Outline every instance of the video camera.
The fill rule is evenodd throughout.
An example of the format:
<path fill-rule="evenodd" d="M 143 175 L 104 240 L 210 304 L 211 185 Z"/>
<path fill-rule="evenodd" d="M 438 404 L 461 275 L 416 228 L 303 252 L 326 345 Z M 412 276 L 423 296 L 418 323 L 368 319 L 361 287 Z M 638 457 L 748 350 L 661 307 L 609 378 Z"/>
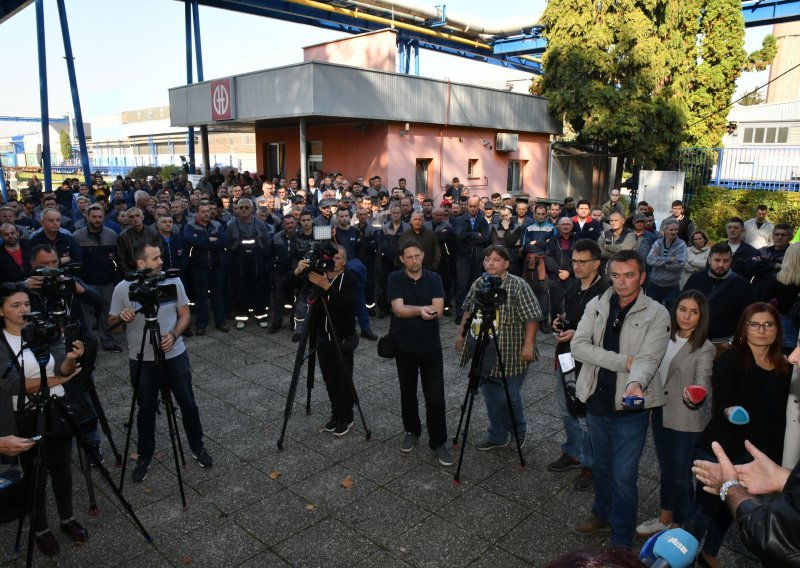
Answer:
<path fill-rule="evenodd" d="M 314 226 L 314 239 L 310 244 L 310 250 L 302 257 L 309 265 L 309 270 L 321 274 L 333 270 L 335 264 L 334 257 L 338 251 L 333 245 L 332 238 L 332 228 L 329 226 Z"/>
<path fill-rule="evenodd" d="M 59 327 L 46 316 L 39 312 L 33 312 L 23 315 L 24 319 L 28 322 L 21 330 L 21 336 L 23 341 L 33 348 L 39 346 L 45 346 L 59 338 L 61 334 Z"/>
<path fill-rule="evenodd" d="M 146 316 L 157 314 L 158 308 L 161 303 L 177 300 L 177 288 L 174 284 L 158 285 L 168 278 L 178 277 L 179 270 L 171 269 L 165 272 L 161 271 L 155 272 L 151 269 L 144 269 L 130 272 L 125 275 L 125 280 L 132 283 L 129 289 L 129 301 L 138 302 L 142 307 L 142 311 Z"/>
<path fill-rule="evenodd" d="M 73 263 L 61 268 L 54 268 L 42 267 L 34 269 L 32 275 L 40 277 L 42 280 L 41 286 L 35 292 L 44 297 L 49 303 L 55 303 L 60 299 L 67 299 L 72 297 L 76 289 L 75 281 L 73 277 L 75 272 L 81 269 L 81 263 Z"/>
<path fill-rule="evenodd" d="M 475 299 L 476 307 L 487 309 L 496 308 L 504 304 L 507 300 L 507 290 L 502 289 L 502 278 L 498 276 L 492 276 L 485 272 L 481 277 L 480 284 L 476 292 Z"/>

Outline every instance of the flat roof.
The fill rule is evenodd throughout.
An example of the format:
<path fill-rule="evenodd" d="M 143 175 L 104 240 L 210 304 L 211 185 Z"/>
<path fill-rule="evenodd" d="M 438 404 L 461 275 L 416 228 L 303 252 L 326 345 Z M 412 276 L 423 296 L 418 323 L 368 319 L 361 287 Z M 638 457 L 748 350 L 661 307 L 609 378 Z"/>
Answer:
<path fill-rule="evenodd" d="M 561 123 L 549 115 L 547 98 L 403 74 L 323 62 L 306 62 L 297 64 L 232 76 L 234 118 L 228 121 L 212 121 L 211 81 L 169 89 L 171 125 L 181 127 L 207 125 L 215 130 L 231 130 L 291 124 L 297 124 L 298 118 L 305 118 L 307 124 L 326 123 L 348 120 L 403 122 L 474 127 L 505 131 L 561 134 Z"/>

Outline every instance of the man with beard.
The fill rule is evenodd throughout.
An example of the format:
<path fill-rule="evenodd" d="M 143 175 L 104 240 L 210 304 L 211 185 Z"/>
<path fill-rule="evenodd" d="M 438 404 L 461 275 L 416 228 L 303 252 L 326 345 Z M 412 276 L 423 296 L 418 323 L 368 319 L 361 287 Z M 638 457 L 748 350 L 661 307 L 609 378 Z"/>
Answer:
<path fill-rule="evenodd" d="M 20 242 L 18 229 L 14 224 L 8 223 L 3 223 L 0 227 L 0 237 L 3 241 L 3 247 L 0 251 L 0 283 L 22 281 L 29 274 L 30 262 L 30 253 L 27 243 Z"/>

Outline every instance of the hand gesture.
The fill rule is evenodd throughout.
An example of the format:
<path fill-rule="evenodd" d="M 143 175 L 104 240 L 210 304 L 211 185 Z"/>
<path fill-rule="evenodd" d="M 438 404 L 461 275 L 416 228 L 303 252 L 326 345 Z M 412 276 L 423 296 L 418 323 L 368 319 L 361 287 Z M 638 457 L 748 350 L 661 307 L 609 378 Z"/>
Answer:
<path fill-rule="evenodd" d="M 750 494 L 758 495 L 778 492 L 782 490 L 788 476 L 788 471 L 781 467 L 756 448 L 753 444 L 746 440 L 745 445 L 746 449 L 754 459 L 752 462 L 735 466 L 740 481 Z"/>

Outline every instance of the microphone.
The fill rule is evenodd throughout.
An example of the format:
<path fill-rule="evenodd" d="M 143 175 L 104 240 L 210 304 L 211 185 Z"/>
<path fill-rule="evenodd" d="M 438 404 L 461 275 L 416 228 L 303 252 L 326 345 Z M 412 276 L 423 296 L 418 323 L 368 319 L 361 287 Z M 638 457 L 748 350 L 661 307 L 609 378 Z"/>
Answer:
<path fill-rule="evenodd" d="M 639 555 L 639 560 L 647 567 L 651 567 L 656 560 L 656 558 L 653 549 L 658 538 L 664 531 L 659 531 L 648 538 L 647 540 L 640 550 Z"/>
<path fill-rule="evenodd" d="M 743 407 L 739 406 L 734 406 L 731 411 L 728 418 L 729 422 L 735 425 L 747 425 L 749 422 L 749 413 Z"/>
<path fill-rule="evenodd" d="M 686 568 L 690 566 L 697 556 L 699 544 L 696 538 L 683 529 L 676 528 L 665 531 L 659 535 L 654 544 L 653 549 L 653 553 L 655 560 L 650 566 L 653 568 Z"/>
<path fill-rule="evenodd" d="M 702 404 L 705 400 L 707 396 L 707 390 L 705 387 L 698 385 L 691 385 L 686 388 L 689 398 L 694 405 L 698 405 Z"/>

